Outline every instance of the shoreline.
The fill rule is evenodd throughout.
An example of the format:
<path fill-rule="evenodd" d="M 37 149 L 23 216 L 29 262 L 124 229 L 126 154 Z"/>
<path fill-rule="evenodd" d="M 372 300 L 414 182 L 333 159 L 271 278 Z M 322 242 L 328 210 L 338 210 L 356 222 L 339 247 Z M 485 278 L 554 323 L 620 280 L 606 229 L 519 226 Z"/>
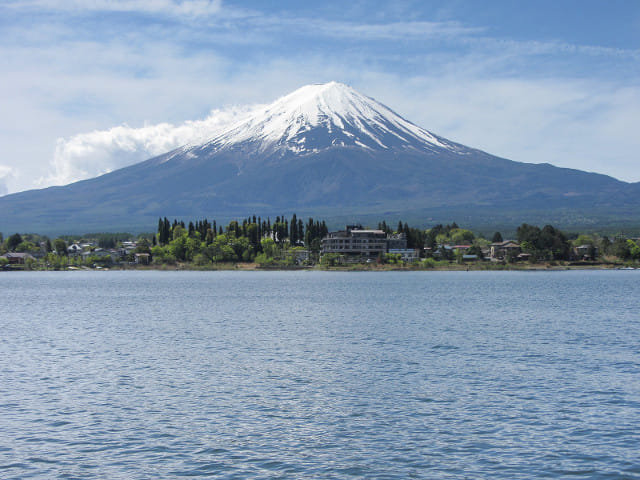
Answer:
<path fill-rule="evenodd" d="M 580 270 L 640 270 L 640 265 L 620 263 L 596 263 L 582 264 L 574 262 L 568 262 L 564 264 L 552 264 L 548 263 L 538 264 L 460 264 L 438 265 L 426 267 L 418 265 L 364 265 L 360 264 L 337 266 L 261 266 L 255 263 L 235 262 L 237 263 L 220 263 L 215 265 L 199 266 L 187 264 L 163 265 L 116 265 L 105 268 L 92 268 L 85 266 L 69 266 L 63 269 L 33 269 L 25 268 L 21 265 L 8 268 L 0 269 L 0 272 L 23 272 L 27 271 L 50 272 L 56 271 L 63 272 L 86 271 L 216 271 L 298 271 L 321 272 L 441 272 L 448 271 L 452 272 L 509 271 L 557 271 Z"/>

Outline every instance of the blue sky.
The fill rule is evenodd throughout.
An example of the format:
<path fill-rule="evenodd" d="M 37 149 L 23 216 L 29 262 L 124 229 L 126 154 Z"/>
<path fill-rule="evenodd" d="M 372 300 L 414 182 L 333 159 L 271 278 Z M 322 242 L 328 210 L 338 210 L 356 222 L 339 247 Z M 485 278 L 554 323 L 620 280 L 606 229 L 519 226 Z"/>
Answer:
<path fill-rule="evenodd" d="M 64 183 L 96 175 L 139 161 L 220 128 L 245 111 L 241 106 L 269 102 L 303 85 L 334 80 L 346 83 L 384 103 L 409 120 L 443 137 L 513 160 L 556 165 L 604 173 L 626 181 L 640 181 L 638 122 L 640 118 L 640 4 L 637 0 L 516 2 L 510 1 L 317 1 L 297 2 L 137 0 L 1 0 L 0 5 L 0 194 Z"/>

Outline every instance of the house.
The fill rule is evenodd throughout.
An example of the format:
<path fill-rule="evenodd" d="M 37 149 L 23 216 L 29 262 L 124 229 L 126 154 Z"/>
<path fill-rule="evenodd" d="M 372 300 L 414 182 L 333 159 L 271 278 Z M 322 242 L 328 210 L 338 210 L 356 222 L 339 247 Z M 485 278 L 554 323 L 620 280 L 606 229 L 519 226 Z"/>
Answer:
<path fill-rule="evenodd" d="M 504 260 L 505 258 L 514 257 L 521 253 L 521 249 L 520 245 L 516 242 L 512 240 L 507 240 L 505 241 L 491 244 L 490 256 L 492 260 Z"/>
<path fill-rule="evenodd" d="M 30 260 L 35 260 L 35 257 L 28 253 L 14 252 L 9 252 L 2 256 L 8 260 L 9 264 L 25 264 L 27 260 L 32 259 Z"/>
<path fill-rule="evenodd" d="M 388 253 L 393 254 L 400 254 L 402 261 L 406 263 L 409 262 L 415 262 L 420 260 L 419 250 L 403 248 L 395 249 L 389 248 Z"/>
<path fill-rule="evenodd" d="M 138 264 L 148 265 L 150 262 L 150 254 L 146 253 L 135 253 L 135 263 Z"/>
<path fill-rule="evenodd" d="M 450 245 L 442 244 L 436 247 L 435 251 L 432 252 L 434 258 L 442 258 L 444 257 L 446 259 L 453 258 L 453 249 Z"/>
<path fill-rule="evenodd" d="M 116 256 L 121 259 L 123 259 L 128 256 L 136 254 L 135 253 L 136 248 L 134 247 L 121 247 L 123 248 L 118 248 L 116 252 Z"/>
<path fill-rule="evenodd" d="M 300 265 L 309 260 L 309 252 L 307 249 L 295 248 L 292 253 L 293 254 L 294 262 L 298 265 Z"/>
<path fill-rule="evenodd" d="M 598 255 L 598 247 L 590 244 L 584 244 L 574 248 L 575 254 L 578 259 L 585 260 L 594 260 Z"/>
<path fill-rule="evenodd" d="M 98 248 L 93 251 L 85 251 L 81 254 L 83 259 L 83 262 L 86 263 L 88 259 L 88 258 L 92 257 L 93 258 L 103 258 L 110 257 L 113 259 L 112 253 L 109 251 L 99 248 Z"/>
<path fill-rule="evenodd" d="M 74 243 L 67 248 L 67 251 L 69 254 L 76 255 L 80 253 L 82 253 L 83 249 L 79 244 L 75 243 Z"/>

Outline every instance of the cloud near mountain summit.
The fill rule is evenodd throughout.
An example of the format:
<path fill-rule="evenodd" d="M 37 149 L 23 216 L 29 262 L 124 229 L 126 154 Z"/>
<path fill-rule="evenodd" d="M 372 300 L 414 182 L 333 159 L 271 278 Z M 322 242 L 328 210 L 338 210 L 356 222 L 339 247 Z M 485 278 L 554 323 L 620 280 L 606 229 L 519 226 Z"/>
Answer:
<path fill-rule="evenodd" d="M 14 172 L 13 168 L 4 165 L 0 165 L 0 196 L 4 195 L 8 193 L 8 188 L 6 182 L 8 177 L 13 176 Z"/>

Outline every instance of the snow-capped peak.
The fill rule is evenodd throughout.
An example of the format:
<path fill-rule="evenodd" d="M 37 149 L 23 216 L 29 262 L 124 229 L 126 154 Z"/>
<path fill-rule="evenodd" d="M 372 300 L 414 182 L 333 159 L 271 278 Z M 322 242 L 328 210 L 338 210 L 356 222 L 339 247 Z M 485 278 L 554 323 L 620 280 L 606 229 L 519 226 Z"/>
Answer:
<path fill-rule="evenodd" d="M 249 144 L 260 152 L 279 151 L 290 151 L 301 154 L 314 152 L 337 146 L 351 146 L 374 150 L 385 149 L 421 149 L 458 151 L 459 146 L 433 134 L 404 119 L 385 106 L 370 98 L 361 94 L 351 87 L 337 82 L 304 86 L 269 105 L 257 110 L 240 122 L 196 149 L 218 150 Z"/>

